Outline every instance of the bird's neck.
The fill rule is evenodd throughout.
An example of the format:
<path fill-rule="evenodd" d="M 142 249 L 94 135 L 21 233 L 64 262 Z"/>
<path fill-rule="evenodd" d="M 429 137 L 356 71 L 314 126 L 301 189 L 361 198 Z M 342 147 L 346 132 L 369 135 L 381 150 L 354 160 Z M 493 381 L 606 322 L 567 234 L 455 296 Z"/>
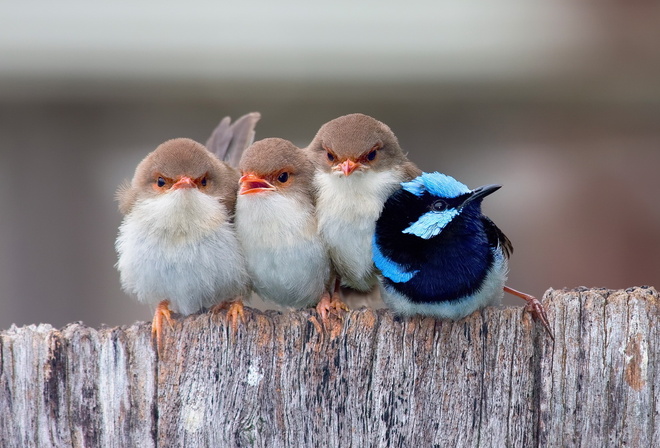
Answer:
<path fill-rule="evenodd" d="M 314 182 L 317 195 L 317 205 L 320 221 L 328 219 L 350 221 L 367 219 L 375 221 L 381 212 L 383 205 L 392 192 L 399 188 L 403 176 L 399 169 L 391 169 L 379 172 L 371 170 L 354 173 L 348 176 L 341 174 L 329 172 L 317 171 Z"/>
<path fill-rule="evenodd" d="M 132 211 L 126 218 L 150 235 L 159 236 L 166 236 L 172 239 L 197 239 L 213 232 L 224 224 L 228 223 L 228 214 L 224 206 L 220 203 L 219 199 L 194 190 L 178 190 L 160 195 L 156 197 L 144 199 L 136 203 Z"/>
<path fill-rule="evenodd" d="M 316 237 L 317 233 L 317 224 L 311 198 L 291 195 L 286 195 L 274 192 L 268 192 L 249 195 L 240 195 L 237 199 L 235 222 L 238 236 L 242 241 L 249 241 L 251 245 L 266 247 L 294 246 Z"/>

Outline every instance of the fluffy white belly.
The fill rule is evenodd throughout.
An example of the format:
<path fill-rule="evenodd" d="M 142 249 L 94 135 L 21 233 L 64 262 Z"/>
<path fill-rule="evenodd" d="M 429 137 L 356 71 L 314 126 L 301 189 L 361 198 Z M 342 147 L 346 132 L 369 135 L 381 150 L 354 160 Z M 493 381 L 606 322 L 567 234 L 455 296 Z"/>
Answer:
<path fill-rule="evenodd" d="M 315 216 L 311 205 L 276 193 L 267 193 L 262 196 L 256 195 L 239 196 L 237 203 L 236 223 L 237 233 L 245 254 L 254 291 L 261 297 L 284 306 L 299 307 L 311 306 L 318 302 L 328 285 L 330 273 L 330 262 L 324 245 L 317 233 Z"/>
<path fill-rule="evenodd" d="M 335 269 L 342 279 L 342 283 L 355 289 L 363 291 L 370 291 L 377 282 L 376 270 L 373 264 L 371 246 L 376 222 L 388 197 L 400 186 L 402 175 L 396 171 L 375 172 L 369 171 L 355 173 L 349 176 L 333 173 L 318 172 L 315 177 L 315 183 L 317 190 L 317 212 L 319 223 L 319 232 L 326 244 Z"/>
<path fill-rule="evenodd" d="M 267 248 L 260 249 L 254 248 L 245 252 L 249 271 L 255 292 L 261 297 L 284 306 L 288 306 L 300 308 L 315 305 L 319 301 L 327 286 L 330 271 L 329 262 L 322 245 L 317 242 L 308 242 L 281 249 Z"/>
<path fill-rule="evenodd" d="M 173 309 L 185 315 L 246 293 L 248 277 L 244 259 L 232 225 L 227 221 L 224 209 L 216 200 L 195 197 L 192 201 L 188 196 L 184 202 L 186 213 L 181 213 L 181 196 L 177 200 L 169 199 L 136 205 L 133 211 L 126 216 L 120 227 L 116 247 L 119 257 L 117 267 L 120 272 L 122 287 L 126 292 L 136 295 L 139 301 L 154 304 L 166 299 L 170 300 Z"/>

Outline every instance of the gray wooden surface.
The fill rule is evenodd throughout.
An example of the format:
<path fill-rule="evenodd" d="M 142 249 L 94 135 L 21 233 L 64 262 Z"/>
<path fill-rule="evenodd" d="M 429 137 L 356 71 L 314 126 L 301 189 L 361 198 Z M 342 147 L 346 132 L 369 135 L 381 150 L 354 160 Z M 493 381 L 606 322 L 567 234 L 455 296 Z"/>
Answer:
<path fill-rule="evenodd" d="M 0 447 L 99 446 L 132 447 L 171 446 L 258 446 L 279 447 L 316 446 L 450 446 L 586 446 L 660 446 L 660 381 L 655 369 L 659 352 L 658 293 L 652 288 L 635 288 L 624 291 L 596 290 L 548 291 L 543 299 L 557 340 L 554 344 L 519 307 L 491 308 L 454 323 L 426 318 L 398 319 L 385 310 L 355 310 L 320 334 L 310 319 L 312 311 L 286 313 L 250 311 L 248 323 L 234 335 L 221 316 L 202 314 L 179 320 L 173 330 L 167 329 L 164 359 L 157 360 L 150 340 L 150 324 L 140 323 L 129 327 L 94 329 L 75 323 L 58 330 L 46 325 L 12 328 L 0 333 Z"/>

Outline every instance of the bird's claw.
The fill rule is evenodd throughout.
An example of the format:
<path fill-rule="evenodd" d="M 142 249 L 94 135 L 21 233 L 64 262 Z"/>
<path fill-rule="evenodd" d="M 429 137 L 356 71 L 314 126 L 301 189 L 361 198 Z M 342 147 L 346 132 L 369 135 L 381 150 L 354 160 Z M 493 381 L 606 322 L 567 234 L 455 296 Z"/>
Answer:
<path fill-rule="evenodd" d="M 171 330 L 173 329 L 174 323 L 171 315 L 172 313 L 169 307 L 169 300 L 164 300 L 157 305 L 152 322 L 152 338 L 155 338 L 157 351 L 159 356 L 163 356 L 163 350 L 164 346 L 163 339 L 163 332 L 162 328 L 163 318 L 168 324 Z"/>
<path fill-rule="evenodd" d="M 540 301 L 533 296 L 516 290 L 504 285 L 504 291 L 508 293 L 516 296 L 528 302 L 525 308 L 527 312 L 529 312 L 534 320 L 540 321 L 551 338 L 554 342 L 554 336 L 552 331 L 544 308 Z"/>
<path fill-rule="evenodd" d="M 321 301 L 317 304 L 316 309 L 320 316 L 324 327 L 329 332 L 332 339 L 336 338 L 341 332 L 342 326 L 341 322 L 344 317 L 343 313 L 348 311 L 348 307 L 340 298 L 338 294 L 335 294 L 331 299 L 329 294 L 325 293 L 322 298 Z M 320 333 L 321 326 L 316 322 L 315 326 Z M 337 319 L 330 319 L 331 315 Z"/>
<path fill-rule="evenodd" d="M 242 301 L 238 301 L 230 303 L 227 315 L 231 322 L 232 329 L 234 334 L 236 334 L 238 326 L 238 322 L 239 318 L 244 325 L 246 323 L 244 307 Z"/>
<path fill-rule="evenodd" d="M 525 307 L 526 311 L 529 312 L 533 319 L 541 322 L 543 326 L 553 341 L 554 341 L 554 336 L 552 331 L 544 308 L 540 301 L 533 297 L 528 300 L 527 304 Z"/>
<path fill-rule="evenodd" d="M 342 301 L 338 294 L 333 295 L 330 299 L 330 295 L 326 293 L 323 296 L 321 300 L 316 307 L 317 312 L 321 315 L 322 320 L 325 322 L 328 320 L 328 315 L 332 314 L 340 319 L 344 318 L 343 317 L 342 311 L 345 312 L 349 310 L 348 306 Z"/>
<path fill-rule="evenodd" d="M 325 321 L 327 320 L 327 316 L 330 309 L 330 298 L 329 294 L 325 293 L 322 297 L 318 304 L 316 305 L 316 309 L 317 313 L 321 316 L 322 320 Z"/>
<path fill-rule="evenodd" d="M 218 304 L 211 308 L 211 311 L 214 315 L 227 308 L 227 318 L 231 324 L 232 329 L 234 336 L 237 332 L 239 319 L 244 325 L 246 322 L 244 307 L 242 300 L 237 300 L 229 302 L 223 302 Z"/>

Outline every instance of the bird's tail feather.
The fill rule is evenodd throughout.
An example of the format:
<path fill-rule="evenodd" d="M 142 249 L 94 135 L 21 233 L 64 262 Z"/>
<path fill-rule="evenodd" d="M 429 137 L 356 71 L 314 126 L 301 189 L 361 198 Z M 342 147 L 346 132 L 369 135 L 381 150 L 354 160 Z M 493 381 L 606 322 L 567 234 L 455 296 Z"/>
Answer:
<path fill-rule="evenodd" d="M 206 147 L 221 160 L 226 162 L 233 167 L 238 167 L 243 151 L 253 143 L 255 135 L 255 127 L 261 116 L 259 112 L 251 112 L 239 118 L 232 124 L 229 116 L 223 118 L 214 130 L 206 143 Z"/>

